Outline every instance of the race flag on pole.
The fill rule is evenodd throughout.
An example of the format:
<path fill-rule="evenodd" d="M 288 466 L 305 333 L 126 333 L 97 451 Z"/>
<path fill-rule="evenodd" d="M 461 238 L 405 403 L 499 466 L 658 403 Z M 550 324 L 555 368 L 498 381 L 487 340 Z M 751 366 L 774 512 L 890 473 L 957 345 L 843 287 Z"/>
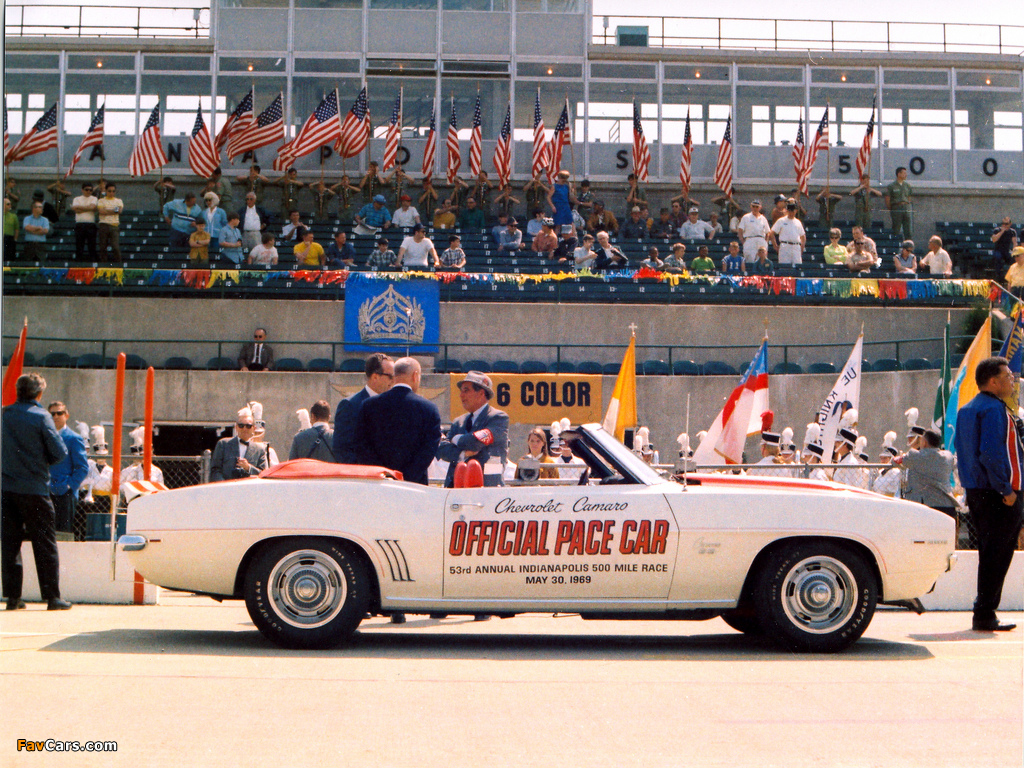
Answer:
<path fill-rule="evenodd" d="M 214 144 L 215 157 L 218 158 L 225 145 L 229 146 L 229 160 L 231 156 L 230 145 L 232 139 L 247 132 L 253 123 L 254 107 L 254 95 L 252 87 L 229 116 L 225 124 L 217 134 Z"/>
<path fill-rule="evenodd" d="M 99 107 L 92 120 L 88 131 L 75 154 L 72 160 L 69 168 L 65 176 L 65 180 L 71 175 L 86 149 L 90 147 L 97 146 L 101 147 L 101 154 L 104 141 L 104 131 L 105 105 Z"/>
<path fill-rule="evenodd" d="M 744 444 L 748 435 L 761 431 L 762 423 L 761 414 L 769 409 L 769 387 L 767 358 L 768 340 L 766 336 L 755 354 L 750 365 L 729 397 L 693 456 L 697 464 L 713 465 L 742 463 Z"/>
<path fill-rule="evenodd" d="M 808 196 L 808 179 L 804 172 L 805 150 L 803 123 L 803 117 L 801 117 L 795 141 L 793 146 L 792 155 L 794 162 L 794 168 L 797 187 L 802 195 Z"/>
<path fill-rule="evenodd" d="M 10 140 L 9 136 L 8 119 L 6 104 L 6 100 L 5 98 L 3 109 L 3 148 L 5 159 L 8 153 Z"/>
<path fill-rule="evenodd" d="M 436 159 L 436 146 L 437 142 L 436 125 L 436 99 L 432 106 L 429 128 L 426 138 L 422 167 L 422 173 L 425 179 L 432 177 Z"/>
<path fill-rule="evenodd" d="M 635 428 L 637 422 L 636 387 L 635 334 L 631 339 L 623 359 L 603 423 L 603 429 L 622 443 L 625 438 L 625 428 Z"/>
<path fill-rule="evenodd" d="M 1020 384 L 1024 346 L 1024 314 L 1021 310 L 1022 304 L 1016 304 L 1013 315 L 1015 320 L 1013 328 L 1004 340 L 998 356 L 1008 359 L 1010 369 L 1014 377 L 1014 387 L 1013 391 L 1006 401 L 1012 412 L 1016 413 L 1019 406 Z"/>
<path fill-rule="evenodd" d="M 550 173 L 557 174 L 561 169 L 561 164 L 564 147 L 568 145 L 571 140 L 569 126 L 568 101 L 566 100 L 561 113 L 554 130 L 550 144 L 550 155 L 551 159 L 550 168 Z"/>
<path fill-rule="evenodd" d="M 27 318 L 26 316 L 17 344 L 4 373 L 2 384 L 2 406 L 5 407 L 17 401 L 16 381 L 22 375 L 27 334 Z"/>
<path fill-rule="evenodd" d="M 343 158 L 352 158 L 364 151 L 368 143 L 370 129 L 368 99 L 366 86 L 364 85 L 342 123 L 340 137 L 334 146 L 335 151 Z"/>
<path fill-rule="evenodd" d="M 650 160 L 650 154 L 647 142 L 641 125 L 639 105 L 634 100 L 633 105 L 633 138 L 632 155 L 634 172 L 638 182 L 646 182 L 648 178 L 648 172 Z"/>
<path fill-rule="evenodd" d="M 454 95 L 451 102 L 452 108 L 446 141 L 447 155 L 447 182 L 453 185 L 461 166 L 461 156 L 458 136 L 457 117 Z"/>
<path fill-rule="evenodd" d="M 540 89 L 538 88 L 535 100 L 534 119 L 534 128 L 533 147 L 531 165 L 531 173 L 535 178 L 545 171 L 548 165 L 548 153 L 549 147 L 544 134 L 545 129 L 540 106 Z"/>
<path fill-rule="evenodd" d="M 57 147 L 57 102 L 43 114 L 35 124 L 5 155 L 5 164 L 21 160 L 29 156 Z"/>
<path fill-rule="evenodd" d="M 469 167 L 470 173 L 474 178 L 478 177 L 482 169 L 482 137 L 481 114 L 481 98 L 479 93 L 478 93 L 475 105 L 470 137 L 469 156 Z"/>
<path fill-rule="evenodd" d="M 388 126 L 385 141 L 385 146 L 383 158 L 383 171 L 388 171 L 397 164 L 397 155 L 402 125 L 402 95 L 401 90 L 396 99 Z"/>
<path fill-rule="evenodd" d="M 693 145 L 690 120 L 690 112 L 688 107 L 685 125 L 683 143 L 681 151 L 680 168 L 679 175 L 684 195 L 688 195 L 690 189 L 692 178 L 691 173 L 692 153 Z"/>
<path fill-rule="evenodd" d="M 218 166 L 217 157 L 199 105 L 197 109 L 196 119 L 190 137 L 188 147 L 188 158 L 189 166 L 196 175 L 204 179 L 209 178 Z"/>
<path fill-rule="evenodd" d="M 944 444 L 947 450 L 955 453 L 955 439 L 957 415 L 959 410 L 978 394 L 979 390 L 974 376 L 977 365 L 983 360 L 991 356 L 992 341 L 990 316 L 986 318 L 963 359 L 951 386 L 944 424 Z M 1012 412 L 1016 415 L 1016 406 Z"/>
<path fill-rule="evenodd" d="M 804 165 L 803 178 L 804 187 L 806 187 L 814 168 L 819 150 L 828 150 L 829 146 L 829 126 L 828 109 L 827 107 L 817 129 L 814 141 L 806 148 Z"/>
<path fill-rule="evenodd" d="M 731 131 L 731 115 L 727 121 L 722 141 L 719 148 L 714 175 L 714 181 L 724 193 L 727 198 L 732 198 L 733 159 Z"/>
<path fill-rule="evenodd" d="M 942 366 L 938 381 L 931 428 L 940 435 L 944 435 L 944 426 L 945 416 L 951 385 L 950 325 L 948 316 L 944 331 L 944 346 Z"/>
<path fill-rule="evenodd" d="M 339 140 L 342 134 L 338 103 L 337 91 L 335 89 L 326 95 L 301 128 L 293 141 L 281 149 L 274 163 L 275 170 L 284 170 L 297 159 L 309 154 L 323 146 Z"/>
<path fill-rule="evenodd" d="M 870 176 L 870 164 L 875 123 L 875 113 L 876 109 L 875 102 L 873 101 L 871 117 L 867 125 L 864 139 L 855 161 L 858 179 L 862 176 L 866 175 Z"/>
<path fill-rule="evenodd" d="M 859 403 L 863 346 L 863 332 L 861 332 L 853 349 L 834 386 L 825 399 L 817 415 L 816 421 L 821 427 L 821 444 L 826 452 L 826 459 L 830 459 L 841 417 L 844 412 L 852 408 L 859 411 Z"/>
<path fill-rule="evenodd" d="M 283 116 L 283 94 L 279 92 L 278 96 L 274 100 L 244 131 L 234 133 L 228 143 L 228 157 L 230 161 L 246 153 L 285 139 Z"/>
<path fill-rule="evenodd" d="M 498 141 L 495 148 L 493 163 L 499 179 L 499 187 L 502 188 L 509 183 L 511 168 L 511 116 L 509 103 Z"/>
<path fill-rule="evenodd" d="M 162 147 L 161 137 L 159 124 L 160 120 L 160 107 L 159 102 L 154 107 L 148 120 L 130 156 L 128 166 L 131 177 L 144 175 L 154 169 L 167 164 L 168 160 Z"/>

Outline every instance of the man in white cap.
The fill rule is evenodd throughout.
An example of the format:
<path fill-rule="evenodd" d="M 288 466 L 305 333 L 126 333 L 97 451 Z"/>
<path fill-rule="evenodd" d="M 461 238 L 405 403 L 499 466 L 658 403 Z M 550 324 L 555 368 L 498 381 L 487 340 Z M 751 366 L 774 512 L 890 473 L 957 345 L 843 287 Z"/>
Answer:
<path fill-rule="evenodd" d="M 235 427 L 236 436 L 220 439 L 215 447 L 211 463 L 210 481 L 214 482 L 257 475 L 269 466 L 266 448 L 252 440 L 255 426 L 255 420 L 251 409 L 247 406 L 238 411 Z"/>
<path fill-rule="evenodd" d="M 758 198 L 751 202 L 751 210 L 741 218 L 737 231 L 738 237 L 743 249 L 744 260 L 746 264 L 753 264 L 757 259 L 757 251 L 758 247 L 767 245 L 767 238 L 771 230 L 771 226 L 761 211 L 761 202 Z"/>
<path fill-rule="evenodd" d="M 772 232 L 776 238 L 780 265 L 794 266 L 802 263 L 802 252 L 806 245 L 806 233 L 802 224 L 796 216 L 797 210 L 797 204 L 795 198 L 788 198 L 786 202 L 786 212 L 785 216 L 777 220 L 772 227 Z"/>
<path fill-rule="evenodd" d="M 711 239 L 715 235 L 714 228 L 709 223 L 699 219 L 699 208 L 695 206 L 691 206 L 688 212 L 688 219 L 680 227 L 678 231 L 681 238 L 686 239 L 702 240 Z"/>
<path fill-rule="evenodd" d="M 503 486 L 502 476 L 507 459 L 509 417 L 506 413 L 492 407 L 489 402 L 494 393 L 493 383 L 487 375 L 478 371 L 468 371 L 458 385 L 461 403 L 467 413 L 454 420 L 447 434 L 442 439 L 436 453 L 436 457 L 450 462 L 444 486 L 454 487 L 455 470 L 458 463 L 472 458 L 478 460 L 483 470 L 485 487 Z"/>

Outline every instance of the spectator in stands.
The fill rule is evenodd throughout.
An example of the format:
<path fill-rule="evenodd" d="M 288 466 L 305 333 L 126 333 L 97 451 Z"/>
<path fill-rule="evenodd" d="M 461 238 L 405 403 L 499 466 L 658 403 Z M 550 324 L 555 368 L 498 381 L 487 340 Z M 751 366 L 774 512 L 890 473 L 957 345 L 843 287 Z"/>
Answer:
<path fill-rule="evenodd" d="M 592 210 L 594 198 L 589 179 L 583 179 L 580 184 L 580 189 L 577 195 L 577 210 L 581 212 L 582 216 L 588 217 Z"/>
<path fill-rule="evenodd" d="M 533 218 L 527 223 L 525 233 L 526 237 L 532 240 L 537 234 L 541 232 L 545 218 L 543 209 L 539 207 L 532 211 Z"/>
<path fill-rule="evenodd" d="M 610 244 L 609 233 L 602 230 L 596 234 L 597 244 L 594 250 L 595 256 L 593 271 L 606 271 L 624 269 L 628 266 L 628 259 L 622 251 Z"/>
<path fill-rule="evenodd" d="M 227 218 L 225 210 L 219 206 L 220 199 L 215 192 L 208 192 L 203 196 L 206 206 L 202 212 L 201 218 L 206 224 L 206 230 L 210 236 L 209 253 L 216 255 L 220 249 L 219 245 L 221 232 L 227 224 Z"/>
<path fill-rule="evenodd" d="M 260 166 L 256 164 L 251 165 L 247 175 L 237 177 L 236 183 L 241 185 L 247 192 L 255 195 L 255 204 L 259 205 L 262 203 L 265 186 L 272 183 L 270 179 L 262 175 Z"/>
<path fill-rule="evenodd" d="M 405 238 L 400 246 L 396 266 L 401 267 L 403 266 L 416 269 L 424 269 L 430 266 L 439 267 L 440 260 L 432 241 L 425 236 L 425 230 L 422 224 L 418 224 L 413 227 L 412 235 Z"/>
<path fill-rule="evenodd" d="M 440 268 L 446 271 L 462 271 L 466 263 L 466 255 L 461 246 L 461 238 L 455 234 L 449 235 L 449 247 L 441 254 L 440 261 Z"/>
<path fill-rule="evenodd" d="M 674 234 L 678 234 L 679 229 L 687 220 L 687 215 L 684 211 L 682 202 L 674 197 L 670 204 L 670 214 L 669 219 L 674 229 Z"/>
<path fill-rule="evenodd" d="M 12 177 L 8 176 L 5 183 L 5 197 L 11 200 L 12 204 L 12 209 L 17 209 L 18 202 L 20 201 L 20 195 L 17 189 L 17 181 Z"/>
<path fill-rule="evenodd" d="M 739 243 L 742 247 L 745 262 L 751 264 L 756 260 L 757 248 L 768 243 L 767 239 L 771 231 L 771 226 L 766 218 L 761 212 L 761 202 L 758 198 L 751 202 L 751 210 L 740 219 L 737 230 Z"/>
<path fill-rule="evenodd" d="M 659 219 L 653 225 L 650 231 L 650 236 L 655 239 L 667 239 L 674 238 L 678 232 L 678 228 L 673 228 L 670 218 L 670 209 L 662 207 L 659 212 Z"/>
<path fill-rule="evenodd" d="M 336 195 L 333 189 L 325 184 L 321 179 L 309 186 L 313 199 L 313 208 L 314 222 L 323 223 L 327 221 L 329 217 L 329 211 L 330 199 Z"/>
<path fill-rule="evenodd" d="M 261 237 L 261 243 L 250 249 L 246 262 L 247 264 L 268 269 L 278 264 L 279 256 L 278 252 L 275 246 L 275 239 L 273 235 L 269 233 L 263 233 Z"/>
<path fill-rule="evenodd" d="M 773 207 L 767 217 L 772 225 L 773 224 L 785 215 L 785 207 L 786 195 L 779 194 L 775 196 L 773 203 Z"/>
<path fill-rule="evenodd" d="M 158 181 L 154 183 L 153 187 L 158 199 L 158 206 L 161 211 L 166 204 L 175 198 L 176 191 L 176 187 L 171 176 L 162 176 Z"/>
<path fill-rule="evenodd" d="M 301 228 L 298 232 L 297 237 L 298 241 L 293 250 L 298 269 L 324 269 L 326 261 L 324 249 L 320 244 L 315 242 L 315 234 L 311 228 Z"/>
<path fill-rule="evenodd" d="M 509 218 L 506 229 L 501 233 L 498 245 L 499 251 L 512 255 L 518 252 L 522 246 L 523 233 L 518 228 L 516 218 Z"/>
<path fill-rule="evenodd" d="M 282 228 L 281 238 L 283 242 L 289 242 L 294 243 L 299 242 L 298 231 L 306 227 L 301 220 L 300 211 L 294 210 L 290 212 L 288 221 Z"/>
<path fill-rule="evenodd" d="M 242 234 L 239 228 L 240 220 L 239 214 L 232 212 L 227 215 L 227 226 L 223 228 L 220 234 L 220 252 L 233 268 L 238 268 L 243 264 Z"/>
<path fill-rule="evenodd" d="M 495 186 L 490 182 L 486 171 L 481 170 L 475 181 L 471 191 L 471 195 L 477 202 L 478 207 L 486 216 L 489 212 L 490 206 L 490 195 Z"/>
<path fill-rule="evenodd" d="M 411 205 L 411 197 L 406 194 L 402 194 L 399 199 L 400 207 L 396 210 L 392 216 L 392 224 L 397 227 L 404 228 L 410 228 L 417 224 L 421 223 L 419 214 L 416 208 Z"/>
<path fill-rule="evenodd" d="M 266 343 L 267 333 L 266 329 L 258 326 L 254 331 L 254 341 L 243 346 L 238 359 L 240 370 L 245 371 L 260 371 L 273 369 L 274 353 L 271 345 Z"/>
<path fill-rule="evenodd" d="M 378 230 L 385 229 L 391 226 L 391 213 L 385 206 L 386 200 L 383 194 L 378 194 L 373 197 L 372 202 L 364 205 L 355 217 L 356 224 L 364 227 Z"/>
<path fill-rule="evenodd" d="M 698 256 L 691 261 L 690 268 L 691 271 L 697 273 L 709 273 L 715 271 L 715 264 L 709 255 L 709 249 L 707 245 L 700 245 L 698 249 Z"/>
<path fill-rule="evenodd" d="M 287 170 L 287 172 L 273 183 L 278 186 L 282 187 L 280 216 L 287 217 L 294 211 L 298 211 L 298 195 L 301 188 L 306 185 L 298 179 L 297 169 L 293 167 Z"/>
<path fill-rule="evenodd" d="M 831 192 L 830 186 L 826 185 L 814 199 L 818 202 L 819 210 L 818 224 L 831 229 L 835 211 L 838 202 L 842 200 L 842 196 Z"/>
<path fill-rule="evenodd" d="M 1003 264 L 1011 263 L 1013 260 L 1012 252 L 1018 245 L 1018 234 L 1012 226 L 1011 218 L 1007 216 L 1002 221 L 1000 227 L 995 230 L 991 236 L 991 240 L 993 244 L 993 251 L 1000 256 Z"/>
<path fill-rule="evenodd" d="M 622 226 L 620 231 L 620 235 L 623 240 L 643 240 L 647 238 L 648 234 L 648 229 L 641 215 L 641 210 L 639 206 L 635 205 L 631 209 L 629 217 Z"/>
<path fill-rule="evenodd" d="M 463 204 L 464 197 L 469 189 L 469 185 L 459 177 L 455 176 L 449 192 L 448 197 L 451 202 L 453 213 L 458 214 Z"/>
<path fill-rule="evenodd" d="M 203 211 L 196 203 L 195 193 L 191 192 L 186 192 L 183 199 L 173 199 L 164 205 L 162 211 L 165 222 L 170 226 L 169 235 L 169 247 L 175 251 L 183 251 L 187 249 L 190 235 L 195 231 L 194 222 L 202 215 Z"/>
<path fill-rule="evenodd" d="M 424 216 L 432 221 L 436 211 L 438 198 L 438 194 L 433 185 L 431 176 L 428 175 L 423 178 L 421 183 L 423 190 L 417 201 L 417 207 L 424 212 Z"/>
<path fill-rule="evenodd" d="M 13 209 L 13 204 L 10 198 L 4 197 L 4 204 L 3 233 L 3 253 L 6 261 L 13 261 L 16 256 L 16 241 L 20 227 L 17 215 Z M 95 260 L 95 237 L 92 243 L 92 259 Z M 76 241 L 77 239 L 77 227 L 76 229 Z"/>
<path fill-rule="evenodd" d="M 514 215 L 516 207 L 522 202 L 513 196 L 511 184 L 506 184 L 494 202 L 495 209 L 500 221 L 501 216 L 510 216 Z M 502 228 L 505 225 L 501 224 Z"/>
<path fill-rule="evenodd" d="M 263 234 L 267 228 L 269 221 L 269 216 L 257 203 L 257 193 L 249 191 L 246 195 L 246 204 L 240 215 L 243 244 L 243 248 L 250 251 L 261 243 Z"/>
<path fill-rule="evenodd" d="M 371 268 L 382 269 L 392 268 L 397 266 L 397 257 L 395 253 L 389 249 L 389 241 L 385 238 L 381 238 L 377 241 L 375 250 L 368 256 L 367 266 Z"/>
<path fill-rule="evenodd" d="M 595 200 L 593 204 L 593 211 L 587 221 L 587 230 L 596 236 L 598 231 L 605 231 L 609 236 L 613 236 L 618 233 L 619 227 L 618 221 L 612 212 L 606 210 L 603 201 L 599 200 Z"/>
<path fill-rule="evenodd" d="M 687 269 L 687 265 L 685 259 L 686 245 L 678 242 L 672 245 L 672 253 L 664 259 L 665 271 L 673 273 L 681 273 Z"/>
<path fill-rule="evenodd" d="M 195 230 L 189 237 L 189 245 L 190 249 L 189 254 L 190 266 L 204 268 L 209 268 L 209 248 L 211 240 L 211 235 L 205 230 L 206 224 L 204 218 L 198 218 L 194 224 Z"/>
<path fill-rule="evenodd" d="M 539 209 L 543 212 L 543 209 L 547 202 L 548 196 L 548 187 L 542 180 L 542 171 L 530 179 L 524 186 L 524 193 L 526 204 L 526 208 L 530 215 L 535 215 L 535 211 Z"/>
<path fill-rule="evenodd" d="M 561 264 L 570 264 L 574 263 L 574 256 L 578 243 L 575 227 L 571 224 L 566 224 L 561 227 L 560 238 L 554 253 L 554 257 L 557 262 Z"/>
<path fill-rule="evenodd" d="M 78 261 L 96 262 L 96 236 L 97 232 L 96 219 L 96 209 L 98 200 L 93 194 L 93 183 L 84 181 L 81 186 L 82 194 L 72 200 L 72 210 L 75 216 L 75 254 Z"/>
<path fill-rule="evenodd" d="M 59 220 L 59 216 L 56 210 L 52 204 L 45 201 L 45 195 L 42 189 L 36 189 L 33 193 L 32 198 L 33 202 L 39 202 L 43 205 L 42 214 L 51 224 L 55 223 Z"/>
<path fill-rule="evenodd" d="M 916 276 L 918 266 L 916 257 L 914 253 L 915 243 L 911 240 L 905 240 L 901 245 L 901 249 L 900 253 L 894 256 L 893 260 L 895 272 L 899 275 L 906 276 Z"/>
<path fill-rule="evenodd" d="M 711 239 L 714 235 L 714 231 L 712 227 L 709 223 L 699 219 L 699 210 L 695 205 L 689 208 L 687 221 L 682 224 L 679 230 L 679 236 L 685 239 L 698 240 L 702 240 Z"/>
<path fill-rule="evenodd" d="M 719 220 L 720 213 L 716 211 L 712 211 L 709 215 L 709 220 L 708 222 L 712 229 L 712 233 L 709 239 L 712 239 L 723 234 L 723 227 Z"/>
<path fill-rule="evenodd" d="M 872 222 L 872 197 L 883 197 L 882 193 L 872 187 L 869 175 L 865 174 L 860 176 L 860 184 L 848 194 L 855 198 L 855 224 L 863 228 L 871 227 Z"/>
<path fill-rule="evenodd" d="M 445 198 L 442 203 L 435 213 L 433 219 L 433 227 L 436 229 L 450 229 L 455 227 L 456 221 L 456 216 L 452 208 L 451 199 Z"/>
<path fill-rule="evenodd" d="M 207 181 L 203 189 L 204 199 L 207 193 L 212 192 L 219 198 L 219 205 L 226 211 L 233 210 L 233 196 L 230 183 L 222 178 L 222 168 L 216 167 L 211 176 Z"/>
<path fill-rule="evenodd" d="M 585 234 L 582 240 L 582 244 L 573 251 L 573 263 L 576 270 L 591 269 L 595 259 L 595 255 L 592 249 L 594 242 L 594 237 L 589 234 Z"/>
<path fill-rule="evenodd" d="M 109 245 L 111 255 L 111 261 L 121 262 L 121 254 L 119 244 L 119 216 L 124 207 L 123 203 L 116 195 L 116 184 L 112 182 L 107 182 L 104 195 L 97 203 L 97 212 L 99 219 L 97 235 L 97 245 L 100 258 L 107 261 L 107 249 Z"/>
<path fill-rule="evenodd" d="M 548 191 L 548 205 L 553 211 L 553 217 L 556 227 L 560 227 L 573 223 L 573 210 L 578 201 L 569 182 L 570 176 L 569 172 L 561 169 L 556 175 L 552 186 Z"/>
<path fill-rule="evenodd" d="M 876 258 L 878 256 L 876 243 L 873 239 L 865 235 L 862 227 L 856 225 L 852 227 L 851 233 L 853 239 L 847 245 L 848 254 L 853 251 L 855 243 L 860 242 L 865 252 L 869 253 Z"/>
<path fill-rule="evenodd" d="M 554 232 L 554 221 L 548 217 L 541 220 L 541 230 L 534 237 L 532 241 L 532 250 L 540 256 L 547 258 L 553 258 L 555 249 L 558 247 L 558 239 Z"/>
<path fill-rule="evenodd" d="M 647 256 L 641 263 L 641 267 L 658 271 L 664 271 L 665 267 L 665 263 L 659 256 L 659 252 L 656 246 L 651 245 L 648 249 Z"/>
<path fill-rule="evenodd" d="M 335 234 L 334 242 L 328 248 L 326 254 L 326 264 L 328 269 L 348 269 L 355 264 L 356 253 L 352 244 L 347 242 L 347 233 L 343 230 Z"/>
<path fill-rule="evenodd" d="M 864 239 L 856 239 L 852 242 L 853 250 L 849 251 L 845 263 L 846 267 L 857 276 L 867 274 L 872 267 L 876 265 L 876 257 L 871 253 L 866 250 Z"/>
<path fill-rule="evenodd" d="M 635 173 L 630 173 L 627 177 L 627 193 L 625 197 L 627 211 L 633 207 L 639 207 L 640 202 L 646 202 L 647 198 L 645 193 L 641 187 Z"/>
<path fill-rule="evenodd" d="M 25 217 L 22 224 L 24 244 L 24 256 L 25 260 L 42 262 L 46 260 L 46 239 L 51 229 L 51 222 L 43 214 L 43 203 L 39 201 L 33 201 L 30 215 Z"/>
<path fill-rule="evenodd" d="M 942 247 L 942 239 L 937 235 L 933 235 L 929 240 L 929 251 L 920 261 L 920 266 L 928 266 L 930 275 L 934 276 L 951 277 L 953 264 L 950 256 L 946 250 Z"/>
<path fill-rule="evenodd" d="M 339 182 L 329 188 L 338 196 L 338 213 L 339 223 L 344 226 L 348 226 L 352 224 L 354 219 L 355 205 L 355 196 L 359 191 L 359 187 L 355 186 L 350 183 L 350 178 L 347 174 L 343 174 Z"/>
<path fill-rule="evenodd" d="M 785 202 L 786 215 L 775 222 L 771 230 L 774 237 L 779 255 L 779 265 L 794 266 L 802 263 L 802 253 L 806 243 L 806 233 L 800 220 L 796 218 L 797 208 L 797 201 L 793 198 L 788 198 Z"/>
<path fill-rule="evenodd" d="M 896 169 L 896 179 L 887 188 L 885 198 L 886 207 L 890 210 L 893 232 L 907 239 L 913 238 L 911 215 L 913 189 L 907 181 L 907 169 L 901 166 Z"/>
<path fill-rule="evenodd" d="M 498 214 L 498 222 L 490 231 L 492 241 L 496 246 L 500 244 L 501 233 L 507 228 L 508 215 L 503 212 Z"/>
<path fill-rule="evenodd" d="M 394 171 L 389 175 L 385 177 L 392 190 L 392 194 L 396 207 L 399 206 L 406 186 L 411 183 L 411 178 L 402 170 L 401 166 L 396 165 Z"/>
<path fill-rule="evenodd" d="M 728 247 L 728 253 L 723 259 L 721 265 L 721 273 L 729 275 L 746 274 L 746 260 L 744 256 L 740 254 L 740 244 L 736 241 L 731 241 Z M 755 249 L 755 262 L 758 253 Z M 767 246 L 763 245 L 758 247 L 764 247 L 767 251 Z"/>
<path fill-rule="evenodd" d="M 757 260 L 751 267 L 750 273 L 754 275 L 763 276 L 770 276 L 774 275 L 774 266 L 768 257 L 768 250 L 766 246 L 760 246 L 757 252 Z"/>
<path fill-rule="evenodd" d="M 466 207 L 459 213 L 458 220 L 459 227 L 465 231 L 480 232 L 486 228 L 486 217 L 483 211 L 477 205 L 477 199 L 471 196 L 466 199 Z"/>
<path fill-rule="evenodd" d="M 1014 262 L 1009 268 L 1005 276 L 1005 280 L 1012 294 L 1020 298 L 1024 298 L 1024 246 L 1018 246 L 1013 249 L 1012 254 Z"/>
<path fill-rule="evenodd" d="M 378 161 L 370 161 L 366 172 L 358 185 L 362 193 L 365 202 L 364 207 L 373 202 L 376 197 L 380 194 L 387 185 L 387 181 L 380 171 Z"/>
<path fill-rule="evenodd" d="M 53 222 L 54 224 L 66 212 L 66 203 L 71 195 L 70 191 L 65 187 L 62 180 L 59 179 L 55 182 L 47 186 L 47 191 L 51 193 L 52 204 L 57 217 Z"/>
<path fill-rule="evenodd" d="M 827 265 L 835 265 L 840 264 L 845 265 L 848 254 L 846 247 L 839 243 L 843 233 L 837 228 L 832 228 L 829 232 L 830 241 L 824 248 L 823 252 L 824 260 Z"/>

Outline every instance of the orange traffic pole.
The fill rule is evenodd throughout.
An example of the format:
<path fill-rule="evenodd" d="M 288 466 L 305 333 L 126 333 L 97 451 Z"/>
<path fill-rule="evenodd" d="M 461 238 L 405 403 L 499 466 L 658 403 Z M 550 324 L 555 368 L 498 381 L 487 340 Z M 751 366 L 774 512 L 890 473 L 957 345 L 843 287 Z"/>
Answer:
<path fill-rule="evenodd" d="M 153 367 L 148 367 L 146 375 L 144 429 L 143 468 L 143 478 L 147 481 L 151 480 L 152 454 L 153 418 L 154 384 L 155 375 Z"/>
<path fill-rule="evenodd" d="M 110 522 L 111 550 L 111 580 L 114 580 L 116 571 L 116 518 L 119 500 L 123 421 L 123 401 L 125 378 L 126 356 L 123 352 L 118 354 L 116 367 L 114 417 L 112 447 L 112 470 Z"/>

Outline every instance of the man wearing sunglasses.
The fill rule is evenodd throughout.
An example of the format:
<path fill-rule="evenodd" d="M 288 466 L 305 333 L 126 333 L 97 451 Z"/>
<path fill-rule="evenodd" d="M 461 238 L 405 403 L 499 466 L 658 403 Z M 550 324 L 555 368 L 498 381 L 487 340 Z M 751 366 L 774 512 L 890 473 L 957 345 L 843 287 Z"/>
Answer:
<path fill-rule="evenodd" d="M 50 494 L 55 510 L 55 530 L 63 532 L 71 532 L 74 518 L 79 488 L 87 477 L 89 471 L 85 439 L 67 426 L 69 415 L 67 406 L 62 401 L 53 401 L 48 406 L 48 411 L 53 419 L 56 430 L 63 441 L 68 451 L 68 457 L 50 468 Z"/>
<path fill-rule="evenodd" d="M 254 330 L 254 342 L 243 345 L 238 361 L 240 370 L 245 371 L 260 371 L 273 369 L 274 355 L 272 347 L 266 343 L 267 330 L 261 327 Z"/>
<path fill-rule="evenodd" d="M 215 448 L 211 462 L 210 481 L 215 482 L 257 475 L 269 465 L 265 446 L 252 440 L 255 424 L 254 416 L 250 408 L 246 407 L 239 410 L 235 426 L 235 436 L 219 440 Z"/>

